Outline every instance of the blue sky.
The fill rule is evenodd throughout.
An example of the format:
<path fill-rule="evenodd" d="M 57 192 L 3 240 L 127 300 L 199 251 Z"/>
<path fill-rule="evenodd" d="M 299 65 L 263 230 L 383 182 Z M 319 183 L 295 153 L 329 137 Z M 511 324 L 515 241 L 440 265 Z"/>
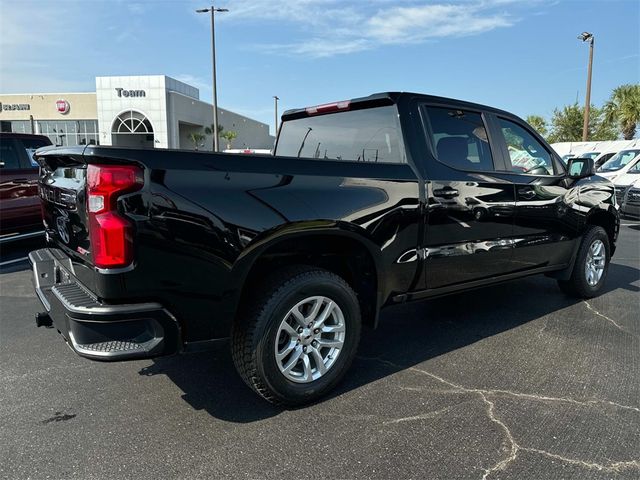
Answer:
<path fill-rule="evenodd" d="M 273 95 L 279 95 L 281 110 L 360 96 L 387 90 L 413 91 L 460 98 L 504 108 L 522 116 L 534 113 L 549 117 L 555 107 L 584 100 L 588 47 L 575 37 L 586 29 L 596 35 L 592 100 L 597 106 L 606 100 L 615 85 L 640 82 L 640 3 L 636 0 L 603 1 L 503 0 L 425 1 L 403 0 L 220 0 L 216 5 L 231 10 L 216 18 L 219 105 L 273 125 Z M 0 93 L 95 91 L 94 77 L 100 75 L 167 74 L 200 88 L 201 99 L 211 100 L 211 77 L 209 16 L 193 12 L 208 1 L 176 0 L 123 1 L 119 0 L 0 0 Z"/>

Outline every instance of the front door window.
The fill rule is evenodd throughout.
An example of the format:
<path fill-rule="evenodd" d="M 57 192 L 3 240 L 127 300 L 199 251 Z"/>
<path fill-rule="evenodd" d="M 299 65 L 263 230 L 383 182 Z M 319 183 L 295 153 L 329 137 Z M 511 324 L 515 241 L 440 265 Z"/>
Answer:
<path fill-rule="evenodd" d="M 515 172 L 520 173 L 534 175 L 554 175 L 554 170 L 552 156 L 534 136 L 524 128 L 513 122 L 498 117 L 499 127 L 504 137 L 509 155 L 507 168 Z"/>

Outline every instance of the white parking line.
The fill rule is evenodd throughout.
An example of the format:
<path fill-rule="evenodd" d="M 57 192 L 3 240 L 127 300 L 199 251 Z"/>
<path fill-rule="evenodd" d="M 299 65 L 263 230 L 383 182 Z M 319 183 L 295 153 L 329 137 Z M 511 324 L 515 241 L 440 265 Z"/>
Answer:
<path fill-rule="evenodd" d="M 622 223 L 619 225 L 624 226 L 640 226 L 640 223 Z"/>
<path fill-rule="evenodd" d="M 3 262 L 0 262 L 0 267 L 7 266 L 12 264 L 21 262 L 29 260 L 28 259 L 28 257 L 23 257 L 21 258 L 20 258 Z"/>

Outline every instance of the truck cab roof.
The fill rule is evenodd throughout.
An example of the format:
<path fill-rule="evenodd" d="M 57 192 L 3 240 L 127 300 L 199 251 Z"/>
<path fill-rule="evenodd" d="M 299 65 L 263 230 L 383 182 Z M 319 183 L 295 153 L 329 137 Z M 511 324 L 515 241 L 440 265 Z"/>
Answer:
<path fill-rule="evenodd" d="M 412 92 L 389 91 L 376 93 L 363 97 L 359 97 L 313 106 L 288 110 L 283 113 L 282 120 L 286 121 L 312 114 L 317 114 L 330 113 L 337 110 L 328 108 L 324 111 L 317 111 L 324 108 L 342 104 L 351 106 L 356 105 L 360 108 L 398 103 L 405 99 L 416 99 L 425 103 L 454 105 L 455 104 L 468 109 L 490 111 L 502 115 L 513 117 L 512 113 L 489 106 L 452 98 Z"/>

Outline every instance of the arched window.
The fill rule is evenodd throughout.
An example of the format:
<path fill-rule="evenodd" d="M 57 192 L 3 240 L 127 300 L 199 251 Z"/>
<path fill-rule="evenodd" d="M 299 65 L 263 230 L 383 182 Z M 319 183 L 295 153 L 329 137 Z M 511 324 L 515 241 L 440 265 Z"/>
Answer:
<path fill-rule="evenodd" d="M 114 121 L 112 127 L 112 133 L 129 134 L 153 134 L 153 128 L 150 121 L 142 113 L 132 110 L 128 110 L 117 116 Z"/>

